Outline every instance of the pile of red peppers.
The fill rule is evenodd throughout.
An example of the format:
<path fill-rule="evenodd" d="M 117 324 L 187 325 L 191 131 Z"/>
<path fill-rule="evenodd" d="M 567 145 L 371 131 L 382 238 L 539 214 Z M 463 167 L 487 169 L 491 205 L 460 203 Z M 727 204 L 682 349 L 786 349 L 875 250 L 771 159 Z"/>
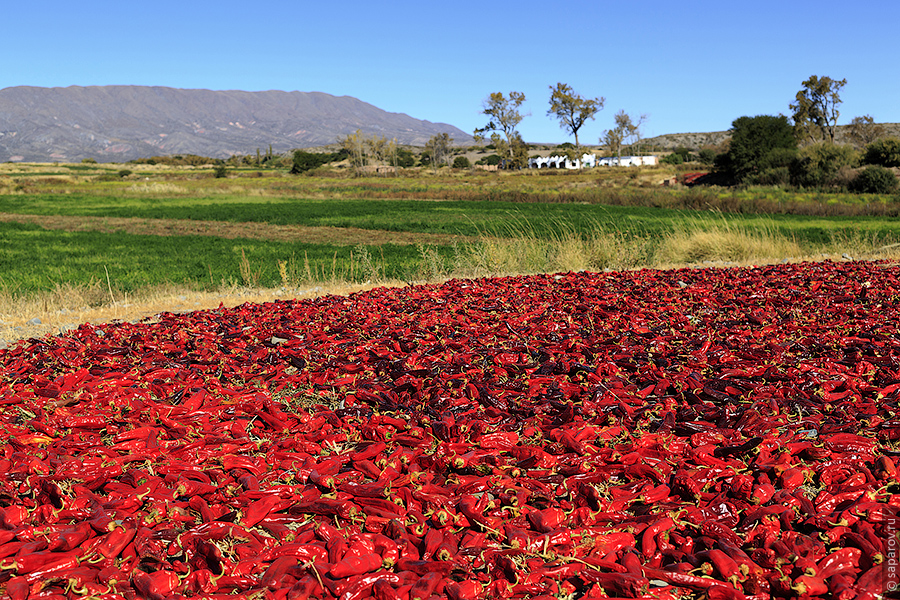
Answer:
<path fill-rule="evenodd" d="M 83 326 L 62 336 L 27 340 L 0 352 L 0 590 L 5 598 L 311 598 L 399 600 L 502 598 L 878 598 L 896 584 L 900 370 L 900 267 L 882 262 L 825 263 L 737 269 L 582 273 L 470 280 L 182 314 L 163 314 L 151 322 Z"/>

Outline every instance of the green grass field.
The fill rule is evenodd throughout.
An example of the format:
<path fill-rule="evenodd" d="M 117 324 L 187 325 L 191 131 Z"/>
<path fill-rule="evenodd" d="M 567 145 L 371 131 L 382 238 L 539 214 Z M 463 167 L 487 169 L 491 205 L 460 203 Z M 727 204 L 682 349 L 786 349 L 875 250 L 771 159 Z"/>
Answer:
<path fill-rule="evenodd" d="M 10 294 L 31 294 L 63 285 L 93 285 L 100 280 L 117 290 L 132 292 L 162 283 L 205 289 L 239 285 L 272 287 L 311 280 L 361 281 L 379 279 L 410 280 L 451 275 L 495 274 L 506 271 L 623 267 L 721 260 L 772 260 L 838 252 L 871 253 L 900 241 L 900 219 L 883 216 L 834 216 L 749 212 L 761 203 L 833 208 L 838 215 L 863 203 L 890 207 L 894 199 L 822 194 L 790 194 L 776 190 L 666 190 L 646 187 L 599 188 L 597 176 L 562 174 L 549 177 L 528 174 L 406 178 L 328 179 L 275 175 L 218 179 L 187 171 L 144 169 L 137 178 L 119 181 L 99 180 L 119 167 L 71 165 L 0 177 L 0 213 L 70 218 L 93 217 L 145 220 L 211 221 L 461 236 L 460 241 L 426 245 L 371 244 L 363 233 L 352 243 L 314 243 L 249 237 L 233 239 L 188 234 L 146 235 L 124 232 L 45 229 L 37 224 L 0 222 L 0 289 Z M 729 213 L 703 204 L 724 197 L 743 214 Z M 729 242 L 738 238 L 752 241 L 753 251 Z M 579 193 L 590 202 L 576 202 Z M 651 171 L 646 181 L 661 175 Z M 670 206 L 696 206 L 693 210 Z M 558 201 L 534 201 L 543 197 Z"/>
<path fill-rule="evenodd" d="M 111 196 L 76 194 L 0 195 L 0 212 L 24 214 L 225 221 L 234 223 L 255 222 L 282 225 L 320 226 L 472 236 L 526 231 L 538 237 L 554 237 L 565 231 L 588 233 L 596 230 L 617 231 L 636 236 L 656 236 L 669 231 L 675 225 L 717 224 L 725 220 L 753 228 L 772 228 L 801 242 L 823 243 L 834 234 L 844 235 L 859 231 L 885 239 L 900 235 L 900 220 L 888 217 L 862 216 L 810 216 L 790 214 L 741 214 L 633 206 L 561 203 L 527 203 L 484 201 L 457 201 L 273 198 L 230 195 L 174 197 Z"/>
<path fill-rule="evenodd" d="M 222 287 L 246 285 L 273 287 L 286 283 L 278 267 L 280 261 L 290 268 L 288 282 L 306 280 L 327 281 L 334 280 L 363 281 L 375 278 L 407 280 L 417 279 L 420 259 L 419 249 L 412 245 L 348 246 L 295 243 L 254 239 L 228 239 L 204 236 L 161 236 L 120 233 L 76 232 L 48 230 L 32 224 L 0 223 L 0 292 L 23 293 L 52 289 L 60 284 L 89 285 L 99 281 L 106 285 L 107 273 L 115 291 L 135 292 L 142 288 L 164 284 L 181 284 L 193 289 L 213 290 Z M 449 254 L 450 248 L 443 248 L 443 255 Z"/>

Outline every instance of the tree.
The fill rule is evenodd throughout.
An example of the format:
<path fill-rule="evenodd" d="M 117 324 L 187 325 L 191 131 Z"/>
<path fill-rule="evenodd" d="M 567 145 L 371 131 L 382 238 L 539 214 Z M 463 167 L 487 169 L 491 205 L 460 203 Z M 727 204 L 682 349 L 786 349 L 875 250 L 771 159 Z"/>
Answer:
<path fill-rule="evenodd" d="M 486 132 L 494 132 L 489 136 L 501 156 L 505 155 L 512 162 L 517 141 L 521 142 L 521 138 L 516 129 L 524 117 L 518 110 L 525 100 L 525 93 L 511 91 L 508 98 L 501 92 L 492 93 L 482 104 L 482 113 L 490 118 L 489 122 L 482 128 L 475 129 L 474 136 L 476 140 L 483 140 Z"/>
<path fill-rule="evenodd" d="M 586 99 L 575 93 L 571 86 L 561 83 L 557 83 L 556 87 L 551 86 L 550 108 L 546 114 L 553 115 L 559 120 L 561 128 L 574 136 L 576 148 L 579 147 L 578 132 L 586 120 L 595 118 L 596 113 L 603 109 L 605 98 L 601 97 L 590 99 Z"/>
<path fill-rule="evenodd" d="M 433 136 L 429 139 L 425 146 L 425 151 L 429 153 L 431 163 L 434 171 L 444 162 L 449 155 L 450 151 L 450 144 L 453 140 L 448 133 L 440 133 Z"/>
<path fill-rule="evenodd" d="M 883 138 L 870 143 L 866 148 L 863 159 L 864 164 L 877 165 L 888 167 L 900 167 L 900 139 L 896 138 Z"/>
<path fill-rule="evenodd" d="M 299 149 L 293 151 L 292 159 L 291 174 L 298 174 L 307 172 L 335 160 L 340 160 L 345 154 L 333 153 L 312 153 Z"/>
<path fill-rule="evenodd" d="M 610 153 L 618 157 L 621 153 L 621 148 L 624 142 L 624 131 L 618 126 L 613 129 L 604 131 L 603 135 L 600 139 L 600 143 L 608 148 Z"/>
<path fill-rule="evenodd" d="M 785 169 L 796 155 L 797 141 L 790 123 L 784 115 L 776 116 L 763 115 L 754 117 L 743 116 L 732 122 L 729 151 L 717 157 L 716 167 L 737 182 L 745 182 L 769 169 Z"/>
<path fill-rule="evenodd" d="M 526 167 L 529 159 L 528 152 L 528 146 L 523 140 L 518 132 L 515 132 L 509 145 L 508 152 L 508 158 L 501 164 L 504 169 L 520 169 Z"/>
<path fill-rule="evenodd" d="M 467 169 L 471 167 L 471 164 L 469 160 L 466 156 L 457 156 L 454 160 L 452 166 L 455 169 Z"/>
<path fill-rule="evenodd" d="M 357 129 L 353 134 L 349 134 L 343 138 L 339 138 L 338 141 L 342 148 L 347 151 L 350 162 L 356 169 L 359 175 L 362 166 L 366 165 L 365 140 L 361 130 Z"/>
<path fill-rule="evenodd" d="M 855 146 L 859 148 L 863 148 L 884 136 L 884 129 L 882 125 L 875 123 L 873 118 L 869 114 L 864 116 L 858 116 L 853 118 L 847 128 L 847 135 Z"/>
<path fill-rule="evenodd" d="M 641 137 L 640 128 L 647 117 L 646 115 L 641 115 L 636 122 L 623 110 L 621 110 L 614 116 L 615 126 L 612 130 L 606 130 L 600 140 L 601 144 L 607 146 L 612 154 L 618 157 L 621 155 L 622 146 L 630 142 L 634 144 L 639 143 Z"/>
<path fill-rule="evenodd" d="M 364 140 L 368 152 L 368 156 L 377 162 L 383 162 L 387 158 L 389 158 L 388 151 L 389 150 L 387 137 L 374 135 L 373 136 Z"/>
<path fill-rule="evenodd" d="M 629 130 L 629 134 L 627 138 L 628 143 L 632 147 L 631 152 L 633 153 L 636 151 L 639 156 L 641 153 L 640 144 L 643 138 L 641 128 L 643 124 L 648 118 L 648 114 L 641 114 L 635 119 L 631 118 L 631 125 Z"/>
<path fill-rule="evenodd" d="M 893 193 L 898 187 L 898 179 L 890 169 L 877 165 L 872 165 L 866 167 L 859 172 L 857 176 L 850 185 L 851 190 L 858 193 L 887 194 Z"/>
<path fill-rule="evenodd" d="M 417 158 L 413 152 L 406 148 L 398 147 L 396 151 L 396 166 L 406 168 L 414 166 Z"/>
<path fill-rule="evenodd" d="M 803 139 L 815 140 L 817 132 L 821 136 L 821 140 L 834 143 L 835 129 L 839 115 L 838 107 L 841 103 L 839 92 L 846 83 L 846 79 L 834 80 L 826 76 L 820 78 L 814 75 L 802 83 L 803 87 L 796 95 L 795 102 L 789 105 L 791 110 L 795 127 L 799 136 Z"/>

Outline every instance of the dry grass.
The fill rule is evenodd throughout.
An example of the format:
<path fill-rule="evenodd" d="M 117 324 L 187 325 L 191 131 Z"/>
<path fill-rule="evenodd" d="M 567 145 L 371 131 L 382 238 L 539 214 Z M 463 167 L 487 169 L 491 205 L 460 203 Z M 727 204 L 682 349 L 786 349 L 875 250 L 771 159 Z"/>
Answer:
<path fill-rule="evenodd" d="M 194 290 L 186 287 L 168 286 L 142 290 L 134 294 L 117 295 L 111 300 L 105 281 L 89 287 L 59 286 L 55 291 L 24 296 L 0 289 L 0 347 L 15 340 L 59 334 L 85 323 L 99 323 L 119 321 L 136 322 L 145 319 L 153 320 L 160 312 L 182 312 L 214 309 L 220 306 L 233 307 L 247 302 L 260 303 L 286 299 L 314 298 L 331 294 L 344 295 L 377 287 L 375 283 L 359 284 L 339 282 L 292 289 L 257 289 L 242 287 L 225 288 L 212 292 Z M 377 286 L 397 286 L 405 284 L 395 281 L 382 281 Z"/>
<path fill-rule="evenodd" d="M 184 194 L 190 192 L 187 188 L 172 183 L 164 182 L 151 182 L 147 183 L 135 183 L 124 190 L 136 194 L 162 194 L 166 195 L 173 194 Z"/>
<path fill-rule="evenodd" d="M 715 261 L 729 262 L 737 264 L 778 262 L 787 259 L 794 259 L 803 255 L 802 247 L 794 240 L 778 233 L 773 228 L 759 229 L 748 229 L 737 224 L 724 222 L 720 225 L 714 225 L 710 227 L 677 227 L 663 238 L 655 254 L 655 266 L 679 265 Z"/>

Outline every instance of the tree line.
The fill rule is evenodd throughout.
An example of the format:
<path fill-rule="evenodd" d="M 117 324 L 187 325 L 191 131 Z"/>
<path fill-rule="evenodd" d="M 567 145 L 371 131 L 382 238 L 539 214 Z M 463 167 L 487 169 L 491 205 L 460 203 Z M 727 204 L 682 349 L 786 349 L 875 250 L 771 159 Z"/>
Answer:
<path fill-rule="evenodd" d="M 715 169 L 723 183 L 732 184 L 789 186 L 803 188 L 842 188 L 860 192 L 890 193 L 898 188 L 898 179 L 890 169 L 900 167 L 900 139 L 886 137 L 884 129 L 869 115 L 854 118 L 846 128 L 848 144 L 840 144 L 835 141 L 841 103 L 840 92 L 846 84 L 846 79 L 838 80 L 814 75 L 805 80 L 789 106 L 791 114 L 743 116 L 733 121 L 727 150 L 715 158 Z"/>

